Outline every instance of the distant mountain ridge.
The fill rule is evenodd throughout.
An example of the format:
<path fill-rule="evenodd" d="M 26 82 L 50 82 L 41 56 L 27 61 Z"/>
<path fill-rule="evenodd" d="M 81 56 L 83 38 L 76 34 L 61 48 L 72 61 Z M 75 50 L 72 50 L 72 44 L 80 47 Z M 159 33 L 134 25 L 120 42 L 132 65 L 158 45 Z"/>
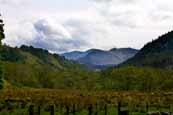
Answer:
<path fill-rule="evenodd" d="M 126 62 L 123 64 L 127 65 L 127 64 L 129 65 L 144 66 L 159 67 L 160 68 L 165 67 L 173 67 L 173 31 L 171 31 L 159 37 L 158 38 L 158 39 L 152 41 L 145 45 L 134 57 L 130 59 Z"/>
<path fill-rule="evenodd" d="M 82 57 L 86 56 L 88 53 L 92 52 L 93 49 L 88 50 L 83 52 L 81 51 L 76 51 L 68 52 L 61 55 L 63 56 L 67 59 L 72 60 L 77 60 Z"/>
<path fill-rule="evenodd" d="M 124 62 L 125 61 L 130 58 L 134 56 L 138 51 L 138 50 L 130 48 L 114 48 L 112 49 L 107 51 L 105 50 L 95 49 L 91 49 L 84 52 L 76 52 L 76 51 L 63 54 L 62 55 L 66 58 L 68 59 L 77 61 L 88 66 L 89 68 L 100 69 L 106 68 L 117 65 Z"/>

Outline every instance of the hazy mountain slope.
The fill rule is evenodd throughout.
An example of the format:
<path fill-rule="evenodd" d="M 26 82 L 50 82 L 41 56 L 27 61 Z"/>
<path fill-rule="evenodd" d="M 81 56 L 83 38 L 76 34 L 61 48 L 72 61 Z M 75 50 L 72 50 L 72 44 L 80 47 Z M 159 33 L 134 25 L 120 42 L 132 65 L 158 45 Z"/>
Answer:
<path fill-rule="evenodd" d="M 131 59 L 129 59 L 126 63 L 125 61 L 125 65 L 127 64 L 131 65 L 144 66 L 161 67 L 172 67 L 173 65 L 173 31 L 171 31 L 161 36 L 157 39 L 145 45 L 136 55 L 136 56 Z"/>
<path fill-rule="evenodd" d="M 78 61 L 85 64 L 98 65 L 108 65 L 112 64 L 112 62 L 115 64 L 117 64 L 117 60 L 121 60 L 120 58 L 112 53 L 105 51 L 100 50 L 96 50 L 94 51 L 93 51 L 86 56 L 84 57 L 79 59 Z"/>
<path fill-rule="evenodd" d="M 134 56 L 138 51 L 138 50 L 130 48 L 122 48 L 118 49 L 114 48 L 115 49 L 111 49 L 110 52 L 116 55 L 120 58 L 122 59 L 122 61 L 126 60 Z"/>
<path fill-rule="evenodd" d="M 87 55 L 88 53 L 93 52 L 91 51 L 95 49 L 91 49 L 83 52 L 81 51 L 74 51 L 61 54 L 62 57 L 63 55 L 66 59 L 73 60 L 78 60 L 78 59 L 83 57 Z"/>
<path fill-rule="evenodd" d="M 100 66 L 106 65 L 104 66 L 109 65 L 115 65 L 119 64 L 132 57 L 136 54 L 137 50 L 132 49 L 128 48 L 124 49 L 111 49 L 110 51 L 96 50 L 95 50 L 91 52 L 86 56 L 82 58 L 81 57 L 78 61 L 85 64 L 94 65 L 102 65 Z"/>

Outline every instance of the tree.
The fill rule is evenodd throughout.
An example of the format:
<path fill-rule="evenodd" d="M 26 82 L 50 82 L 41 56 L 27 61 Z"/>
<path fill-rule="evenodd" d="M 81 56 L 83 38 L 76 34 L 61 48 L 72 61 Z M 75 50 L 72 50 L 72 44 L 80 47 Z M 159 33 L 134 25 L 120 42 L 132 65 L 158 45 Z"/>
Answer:
<path fill-rule="evenodd" d="M 5 83 L 4 78 L 4 74 L 2 62 L 1 59 L 2 61 L 2 57 L 0 53 L 0 88 L 1 90 L 4 86 L 4 81 Z M 3 21 L 0 17 L 0 50 L 2 50 L 2 41 L 5 37 L 3 26 L 4 26 Z M 1 18 L 1 13 L 0 16 Z"/>
<path fill-rule="evenodd" d="M 0 46 L 1 44 L 2 39 L 4 39 L 5 38 L 3 26 L 4 26 L 3 21 L 4 20 L 0 19 Z M 1 18 L 1 13 L 0 16 Z"/>

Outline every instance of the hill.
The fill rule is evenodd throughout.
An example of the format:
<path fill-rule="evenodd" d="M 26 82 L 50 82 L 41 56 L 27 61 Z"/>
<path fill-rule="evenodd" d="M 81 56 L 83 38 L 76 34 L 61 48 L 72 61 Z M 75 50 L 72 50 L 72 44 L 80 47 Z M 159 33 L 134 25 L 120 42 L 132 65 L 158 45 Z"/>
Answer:
<path fill-rule="evenodd" d="M 76 62 L 68 60 L 63 57 L 56 54 L 52 54 L 48 52 L 49 51 L 43 49 L 25 46 L 24 45 L 20 47 L 22 48 L 14 48 L 7 46 L 2 46 L 2 50 L 0 52 L 2 57 L 2 61 L 4 66 L 5 74 L 5 79 L 11 84 L 15 86 L 24 87 L 38 87 L 48 88 L 55 87 L 54 85 L 57 83 L 53 83 L 53 78 L 52 80 L 51 76 L 57 76 L 62 72 L 67 72 L 69 73 L 65 75 L 67 75 L 75 71 L 82 71 L 84 70 L 84 66 Z"/>
<path fill-rule="evenodd" d="M 24 45 L 19 48 L 14 48 L 7 46 L 2 46 L 1 54 L 2 58 L 2 61 L 9 62 L 14 62 L 26 64 L 35 65 L 46 65 L 52 67 L 50 68 L 58 69 L 62 69 L 79 68 L 83 65 L 76 63 L 78 62 L 68 60 L 63 57 L 58 55 L 59 54 L 52 54 L 50 53 L 46 50 L 39 48 L 35 48 L 31 46 L 26 46 Z"/>
<path fill-rule="evenodd" d="M 159 68 L 168 67 L 172 67 L 173 65 L 173 31 L 171 31 L 159 37 L 157 38 L 159 39 L 154 40 L 151 42 L 145 45 L 134 57 L 130 59 L 126 62 L 123 64 L 127 65 L 128 63 L 128 65 L 145 66 L 155 67 Z"/>
<path fill-rule="evenodd" d="M 137 52 L 137 50 L 136 49 L 128 48 L 122 48 L 118 49 L 114 48 L 108 51 L 97 49 L 91 49 L 85 52 L 73 52 L 62 54 L 68 59 L 72 59 L 73 61 L 73 59 L 81 63 L 86 65 L 90 68 L 95 69 L 103 69 L 120 64 L 121 63 L 134 56 Z M 75 55 L 78 58 L 74 58 Z"/>

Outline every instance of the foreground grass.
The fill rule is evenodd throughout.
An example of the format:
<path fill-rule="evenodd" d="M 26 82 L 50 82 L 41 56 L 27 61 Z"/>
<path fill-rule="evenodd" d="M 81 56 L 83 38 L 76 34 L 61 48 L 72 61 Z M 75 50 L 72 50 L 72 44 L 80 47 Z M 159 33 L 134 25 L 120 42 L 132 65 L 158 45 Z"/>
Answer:
<path fill-rule="evenodd" d="M 68 90 L 63 90 L 43 89 L 38 89 L 23 88 L 19 89 L 8 89 L 0 90 L 0 102 L 7 101 L 26 102 L 34 103 L 39 104 L 45 103 L 48 104 L 93 104 L 112 104 L 116 105 L 120 100 L 123 104 L 124 103 L 140 104 L 138 103 L 160 104 L 173 103 L 173 92 L 137 92 L 133 91 L 129 92 L 125 91 L 120 92 L 112 91 L 88 91 Z"/>
<path fill-rule="evenodd" d="M 12 113 L 17 113 L 24 113 L 28 112 L 29 105 L 35 105 L 35 110 L 39 106 L 41 106 L 42 111 L 42 115 L 48 115 L 51 113 L 45 108 L 47 108 L 51 105 L 55 105 L 56 110 L 55 111 L 56 115 L 60 114 L 60 110 L 63 114 L 66 112 L 66 106 L 69 106 L 71 111 L 74 104 L 76 107 L 76 115 L 88 115 L 88 105 L 93 105 L 93 110 L 99 114 L 97 115 L 104 115 L 104 106 L 107 105 L 108 109 L 108 115 L 115 115 L 117 112 L 117 103 L 121 101 L 122 107 L 122 109 L 127 110 L 129 110 L 131 115 L 144 115 L 146 112 L 146 105 L 148 105 L 149 106 L 148 111 L 172 111 L 173 109 L 173 93 L 171 92 L 133 92 L 127 92 L 105 91 L 82 91 L 62 90 L 42 89 L 33 89 L 25 88 L 21 89 L 5 89 L 0 91 L 0 115 L 9 115 Z"/>

